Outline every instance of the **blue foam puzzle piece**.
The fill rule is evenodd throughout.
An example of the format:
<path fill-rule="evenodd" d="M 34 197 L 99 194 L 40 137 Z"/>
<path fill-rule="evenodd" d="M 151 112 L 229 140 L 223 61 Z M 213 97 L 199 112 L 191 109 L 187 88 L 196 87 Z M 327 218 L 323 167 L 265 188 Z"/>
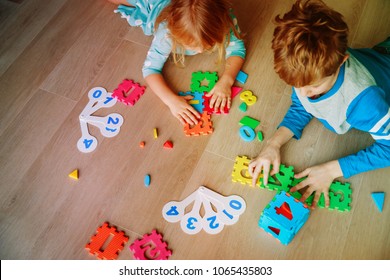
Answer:
<path fill-rule="evenodd" d="M 372 193 L 371 195 L 374 201 L 380 212 L 382 212 L 384 203 L 385 195 L 385 193 L 383 192 L 375 192 L 377 193 Z"/>
<path fill-rule="evenodd" d="M 194 98 L 190 101 L 197 102 L 199 102 L 196 104 L 191 104 L 191 105 L 195 110 L 201 114 L 202 114 L 204 109 L 203 98 L 203 94 L 205 93 L 199 92 L 194 92 L 189 91 L 185 92 L 179 92 L 179 96 L 183 96 L 192 95 L 193 97 Z"/>
<path fill-rule="evenodd" d="M 287 245 L 293 238 L 300 229 L 305 223 L 309 217 L 310 211 L 304 204 L 285 192 L 281 190 L 267 206 L 263 211 L 259 221 L 259 226 L 269 233 L 275 237 L 280 240 L 281 243 Z M 289 212 L 292 216 L 291 220 L 286 216 L 278 212 L 276 209 L 281 208 L 284 203 L 288 204 Z M 272 228 L 276 229 L 280 232 L 276 233 Z"/>
<path fill-rule="evenodd" d="M 248 75 L 244 72 L 240 70 L 236 77 L 236 80 L 242 84 L 246 84 L 245 83 L 248 77 Z"/>

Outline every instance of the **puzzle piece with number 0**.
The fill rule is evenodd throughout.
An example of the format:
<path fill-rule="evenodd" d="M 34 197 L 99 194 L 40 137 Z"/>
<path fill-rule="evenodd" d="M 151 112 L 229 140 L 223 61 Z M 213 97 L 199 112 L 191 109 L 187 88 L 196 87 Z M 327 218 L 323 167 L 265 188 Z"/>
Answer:
<path fill-rule="evenodd" d="M 100 87 L 96 87 L 91 89 L 88 93 L 89 101 L 86 106 L 81 113 L 79 117 L 80 124 L 82 136 L 77 143 L 78 150 L 84 153 L 88 153 L 95 150 L 98 142 L 96 138 L 90 134 L 88 128 L 88 124 L 96 126 L 104 137 L 114 137 L 119 133 L 121 125 L 123 124 L 123 118 L 120 114 L 112 113 L 104 117 L 96 116 L 91 115 L 101 108 L 108 108 L 113 106 L 116 104 L 117 100 L 110 95 L 104 88 Z"/>
<path fill-rule="evenodd" d="M 165 220 L 172 223 L 179 222 L 183 231 L 188 234 L 195 234 L 199 232 L 203 229 L 210 234 L 216 234 L 222 231 L 225 225 L 230 225 L 234 224 L 238 221 L 239 217 L 246 209 L 246 203 L 240 196 L 232 195 L 225 197 L 201 185 L 197 190 L 182 201 L 172 201 L 167 203 L 162 210 L 162 214 Z M 186 208 L 193 203 L 192 211 L 185 213 Z M 204 215 L 201 217 L 201 209 L 203 205 Z"/>

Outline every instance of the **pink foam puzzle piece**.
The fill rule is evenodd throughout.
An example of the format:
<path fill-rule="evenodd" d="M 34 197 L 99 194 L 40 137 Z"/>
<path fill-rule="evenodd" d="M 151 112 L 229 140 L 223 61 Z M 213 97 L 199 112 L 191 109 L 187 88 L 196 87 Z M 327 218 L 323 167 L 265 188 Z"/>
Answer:
<path fill-rule="evenodd" d="M 130 249 L 133 253 L 135 259 L 140 260 L 166 260 L 173 254 L 168 248 L 167 243 L 163 241 L 162 235 L 153 230 L 151 234 L 144 234 L 142 239 L 139 239 L 129 246 Z"/>
<path fill-rule="evenodd" d="M 140 84 L 136 83 L 135 82 L 131 80 L 125 79 L 118 86 L 114 91 L 112 95 L 112 97 L 116 98 L 119 101 L 127 105 L 129 105 L 133 106 L 145 92 L 145 86 L 140 86 Z M 127 95 L 125 95 L 129 92 L 131 92 Z"/>
<path fill-rule="evenodd" d="M 242 90 L 242 89 L 241 87 L 233 86 L 231 89 L 231 97 L 232 99 L 239 94 Z"/>

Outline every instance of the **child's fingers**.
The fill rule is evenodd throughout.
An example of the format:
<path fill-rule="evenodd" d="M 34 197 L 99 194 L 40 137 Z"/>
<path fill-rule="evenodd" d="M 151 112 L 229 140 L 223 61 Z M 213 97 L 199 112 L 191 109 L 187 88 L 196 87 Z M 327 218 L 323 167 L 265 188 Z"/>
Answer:
<path fill-rule="evenodd" d="M 231 102 L 231 97 L 228 97 L 227 100 L 227 108 L 230 109 L 232 101 Z"/>
<path fill-rule="evenodd" d="M 274 175 L 280 172 L 280 162 L 279 160 L 275 160 L 273 163 L 272 168 L 271 175 Z"/>
<path fill-rule="evenodd" d="M 315 209 L 315 208 L 317 205 L 319 201 L 321 194 L 320 192 L 316 191 L 314 195 L 314 197 L 311 207 L 311 209 Z M 303 201 L 301 200 L 303 203 L 306 199 L 304 200 Z M 309 194 L 308 198 L 310 196 Z"/>
<path fill-rule="evenodd" d="M 325 203 L 325 207 L 328 208 L 329 208 L 330 201 L 329 200 L 329 193 L 327 189 L 326 191 L 322 192 L 324 193 Z"/>
<path fill-rule="evenodd" d="M 297 174 L 295 174 L 294 178 L 298 179 L 308 176 L 311 170 L 312 169 L 308 168 L 303 171 Z"/>
<path fill-rule="evenodd" d="M 270 170 L 270 165 L 268 164 L 264 164 L 263 167 L 263 183 L 265 187 L 268 183 L 268 179 Z"/>
<path fill-rule="evenodd" d="M 309 183 L 307 179 L 304 180 L 295 186 L 290 189 L 290 192 L 294 192 L 303 188 L 307 186 Z"/>
<path fill-rule="evenodd" d="M 313 193 L 313 190 L 311 186 L 308 187 L 308 188 L 303 194 L 300 200 L 302 202 L 306 201 L 309 196 Z M 292 192 L 294 191 L 289 190 Z M 313 204 L 314 206 L 314 201 Z"/>
<path fill-rule="evenodd" d="M 249 172 L 252 178 L 252 186 L 255 187 L 260 174 L 262 169 L 262 165 L 260 163 L 259 165 L 255 165 L 254 167 L 249 166 Z"/>

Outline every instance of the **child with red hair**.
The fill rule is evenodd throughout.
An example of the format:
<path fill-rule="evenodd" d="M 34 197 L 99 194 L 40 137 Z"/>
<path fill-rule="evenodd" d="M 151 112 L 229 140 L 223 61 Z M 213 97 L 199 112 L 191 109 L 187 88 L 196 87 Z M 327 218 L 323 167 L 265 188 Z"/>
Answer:
<path fill-rule="evenodd" d="M 279 172 L 281 147 L 292 138 L 300 139 L 304 128 L 314 116 L 326 127 L 337 134 L 343 134 L 353 128 L 370 133 L 376 143 L 355 154 L 308 168 L 295 176 L 304 180 L 290 190 L 293 192 L 306 188 L 301 199 L 303 202 L 314 192 L 313 208 L 317 204 L 323 192 L 325 199 L 325 205 L 329 206 L 328 190 L 334 179 L 343 176 L 347 178 L 359 173 L 390 166 L 390 56 L 389 52 L 390 38 L 372 49 L 348 49 L 348 28 L 341 15 L 327 6 L 320 0 L 298 0 L 284 17 L 277 16 L 272 45 L 274 53 L 274 67 L 280 78 L 292 87 L 292 104 L 274 135 L 270 138 L 262 151 L 248 166 L 255 186 L 262 171 L 265 186 L 267 184 L 270 171 L 272 175 Z"/>
<path fill-rule="evenodd" d="M 154 39 L 149 50 L 142 70 L 144 78 L 152 90 L 170 109 L 173 115 L 182 123 L 196 124 L 201 115 L 188 103 L 188 97 L 179 96 L 170 89 L 162 75 L 162 69 L 171 52 L 176 63 L 184 64 L 184 56 L 210 51 L 218 50 L 220 62 L 225 55 L 226 61 L 224 71 L 213 89 L 207 95 L 212 96 L 210 100 L 210 107 L 223 110 L 226 106 L 230 109 L 231 101 L 231 88 L 244 61 L 246 53 L 244 44 L 240 37 L 236 18 L 231 12 L 230 3 L 226 0 L 108 0 L 116 4 L 120 4 L 115 12 L 120 13 L 128 22 L 132 26 L 140 26 L 146 35 L 154 35 Z"/>

